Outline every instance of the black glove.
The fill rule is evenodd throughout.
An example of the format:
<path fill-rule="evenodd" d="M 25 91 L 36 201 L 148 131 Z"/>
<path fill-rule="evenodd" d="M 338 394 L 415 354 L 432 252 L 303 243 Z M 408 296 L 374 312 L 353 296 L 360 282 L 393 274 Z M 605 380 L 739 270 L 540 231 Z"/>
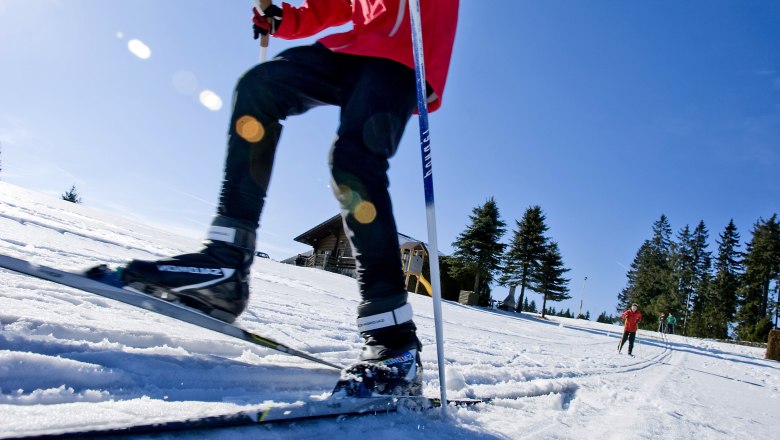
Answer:
<path fill-rule="evenodd" d="M 282 9 L 273 4 L 265 8 L 262 14 L 257 8 L 253 8 L 253 21 L 254 39 L 258 39 L 260 35 L 275 34 L 282 21 Z"/>

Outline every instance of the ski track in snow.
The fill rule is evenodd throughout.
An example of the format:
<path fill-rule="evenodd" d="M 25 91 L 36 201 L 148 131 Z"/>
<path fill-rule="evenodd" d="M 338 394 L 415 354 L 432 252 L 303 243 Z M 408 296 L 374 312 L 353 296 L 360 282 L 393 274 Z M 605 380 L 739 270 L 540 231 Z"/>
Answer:
<path fill-rule="evenodd" d="M 262 430 L 263 438 L 295 438 L 318 436 L 356 438 L 595 439 L 718 439 L 774 437 L 780 428 L 776 410 L 780 404 L 780 363 L 764 360 L 761 349 L 640 331 L 634 357 L 615 353 L 622 328 L 585 321 L 513 313 L 443 303 L 448 397 L 493 398 L 492 404 L 450 409 L 451 419 L 443 419 L 439 412 L 393 414 L 276 426 L 153 436 L 157 438 L 228 439 Z M 173 420 L 257 408 L 272 402 L 287 402 L 326 397 L 338 377 L 336 371 L 80 291 L 0 270 L 0 438 L 92 425 L 108 427 Z M 197 249 L 197 240 L 183 238 L 83 206 L 57 200 L 0 182 L 0 253 L 67 270 L 78 271 L 99 263 L 120 264 L 132 258 L 152 259 Z M 355 330 L 355 310 L 360 300 L 355 281 L 344 276 L 257 259 L 252 269 L 250 306 L 237 325 L 344 366 L 357 359 L 362 344 Z M 424 348 L 424 393 L 435 397 L 439 391 L 432 305 L 428 296 L 410 295 Z"/>

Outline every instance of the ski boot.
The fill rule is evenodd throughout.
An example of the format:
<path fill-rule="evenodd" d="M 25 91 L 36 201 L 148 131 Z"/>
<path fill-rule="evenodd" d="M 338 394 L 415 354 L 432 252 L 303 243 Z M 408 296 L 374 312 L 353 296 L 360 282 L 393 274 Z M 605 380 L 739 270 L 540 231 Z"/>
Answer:
<path fill-rule="evenodd" d="M 342 397 L 403 396 L 420 396 L 422 392 L 422 378 L 423 372 L 420 356 L 422 346 L 415 333 L 416 328 L 411 318 L 412 314 L 411 305 L 407 304 L 389 313 L 360 318 L 359 321 L 370 322 L 379 319 L 384 315 L 390 315 L 391 319 L 402 316 L 408 316 L 408 320 L 397 319 L 402 323 L 361 332 L 364 342 L 360 361 L 342 370 L 340 379 L 334 388 L 333 396 L 337 398 Z"/>
<path fill-rule="evenodd" d="M 204 243 L 205 247 L 201 251 L 155 261 L 132 260 L 119 272 L 124 285 L 138 291 L 172 301 L 178 301 L 185 305 L 199 310 L 215 318 L 231 323 L 243 312 L 247 305 L 249 296 L 248 277 L 255 243 L 255 233 L 253 229 L 239 226 L 238 221 L 224 217 L 217 217 L 209 231 L 208 239 Z"/>

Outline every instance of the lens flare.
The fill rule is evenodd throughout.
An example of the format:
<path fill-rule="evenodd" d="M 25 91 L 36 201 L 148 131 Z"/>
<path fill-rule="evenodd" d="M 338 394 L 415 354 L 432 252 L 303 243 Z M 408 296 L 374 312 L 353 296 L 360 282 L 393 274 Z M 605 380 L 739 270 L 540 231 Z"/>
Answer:
<path fill-rule="evenodd" d="M 236 123 L 236 132 L 246 141 L 254 143 L 258 142 L 263 138 L 265 133 L 263 125 L 258 120 L 251 116 L 246 115 L 239 118 Z"/>
<path fill-rule="evenodd" d="M 174 88 L 177 92 L 181 94 L 188 95 L 196 93 L 198 87 L 198 83 L 197 79 L 193 73 L 188 71 L 183 70 L 175 73 L 172 78 Z"/>
<path fill-rule="evenodd" d="M 128 48 L 130 51 L 132 53 L 140 59 L 145 60 L 150 58 L 151 54 L 151 49 L 145 44 L 141 41 L 137 39 L 133 39 L 128 42 Z"/>
<path fill-rule="evenodd" d="M 348 185 L 341 184 L 337 186 L 336 196 L 342 206 L 349 208 L 353 204 L 354 200 L 354 196 L 356 195 Z"/>
<path fill-rule="evenodd" d="M 208 109 L 214 111 L 219 111 L 222 107 L 222 101 L 220 97 L 214 92 L 210 90 L 203 90 L 199 95 L 199 100 L 202 105 Z"/>
<path fill-rule="evenodd" d="M 377 213 L 375 206 L 373 203 L 366 201 L 361 201 L 355 208 L 353 214 L 356 220 L 362 224 L 367 224 L 372 223 L 376 219 Z"/>

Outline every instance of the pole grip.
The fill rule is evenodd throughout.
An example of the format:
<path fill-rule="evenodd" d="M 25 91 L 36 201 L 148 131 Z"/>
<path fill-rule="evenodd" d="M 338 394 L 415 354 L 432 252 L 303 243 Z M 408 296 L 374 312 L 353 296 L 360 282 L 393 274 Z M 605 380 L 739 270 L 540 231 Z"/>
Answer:
<path fill-rule="evenodd" d="M 266 8 L 272 4 L 272 0 L 255 0 L 255 7 L 262 13 Z M 269 44 L 269 35 L 267 34 L 261 36 L 260 41 L 260 47 L 267 48 Z"/>

